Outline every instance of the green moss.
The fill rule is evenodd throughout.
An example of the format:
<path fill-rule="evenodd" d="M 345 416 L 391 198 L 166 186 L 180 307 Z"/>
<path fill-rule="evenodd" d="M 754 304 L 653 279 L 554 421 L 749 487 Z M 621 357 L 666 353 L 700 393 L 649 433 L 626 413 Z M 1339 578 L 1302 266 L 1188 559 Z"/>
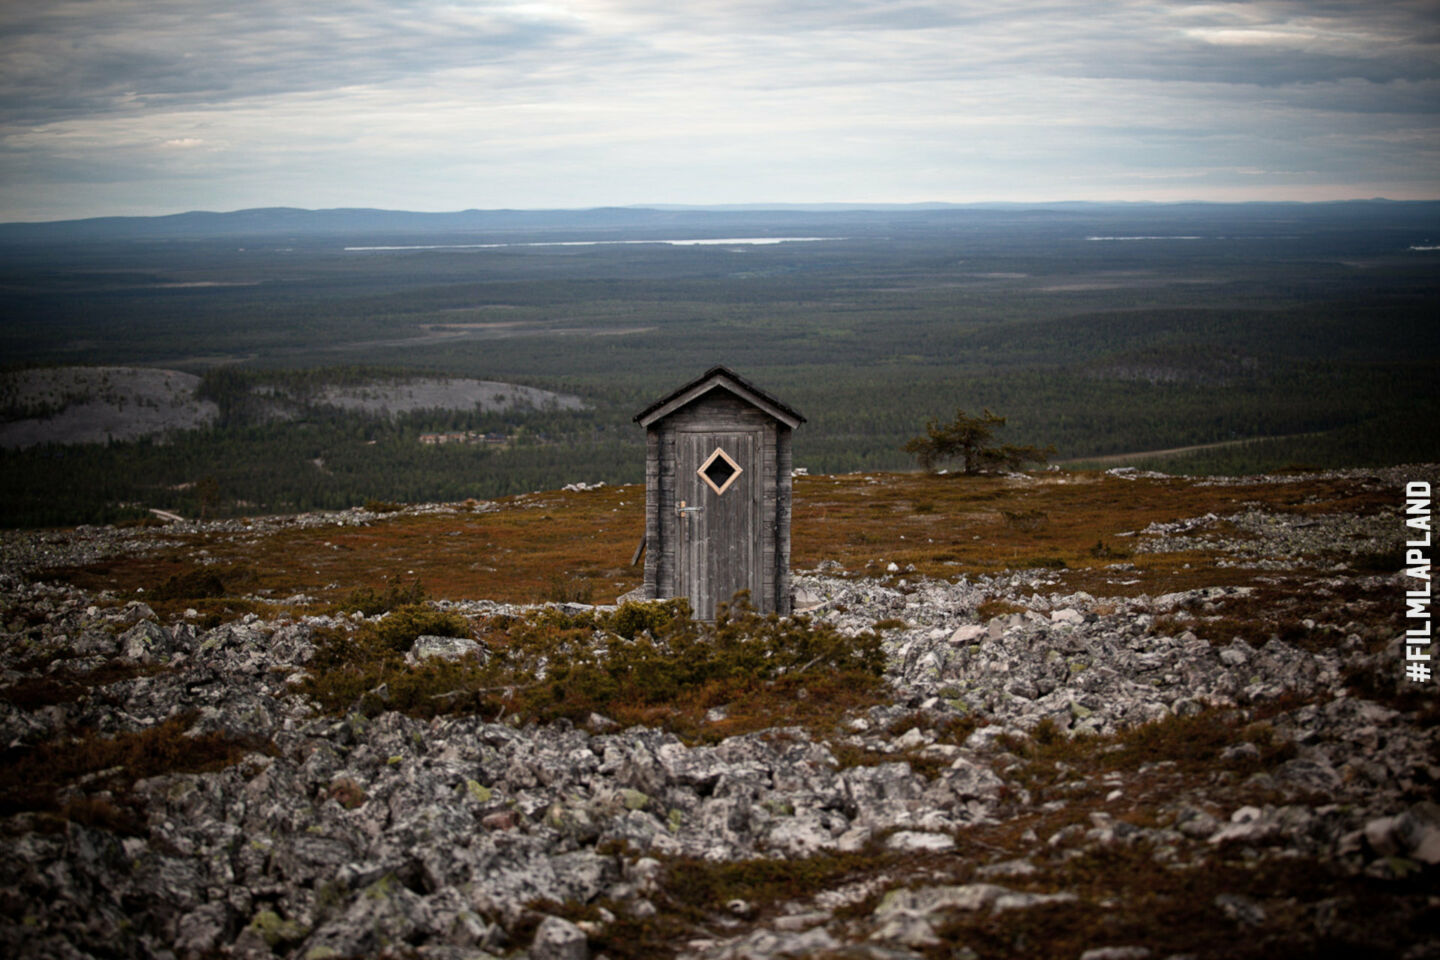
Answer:
<path fill-rule="evenodd" d="M 261 910 L 253 917 L 249 926 L 259 934 L 272 949 L 284 944 L 297 942 L 305 937 L 309 930 L 295 920 L 285 920 L 271 910 Z"/>
<path fill-rule="evenodd" d="M 371 900 L 387 900 L 391 898 L 399 886 L 399 882 L 394 875 L 387 873 L 366 887 L 362 892 L 362 896 Z"/>

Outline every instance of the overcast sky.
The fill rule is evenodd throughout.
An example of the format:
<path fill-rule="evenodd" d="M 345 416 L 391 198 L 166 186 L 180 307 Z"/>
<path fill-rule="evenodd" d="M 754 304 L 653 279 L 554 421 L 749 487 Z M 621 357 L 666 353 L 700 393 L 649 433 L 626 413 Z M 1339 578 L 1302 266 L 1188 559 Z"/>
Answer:
<path fill-rule="evenodd" d="M 1178 3 L 1161 0 L 917 0 L 542 0 L 538 2 L 411 0 L 13 0 L 0 6 L 0 221 L 282 206 L 441 210 L 660 203 L 1334 199 L 1365 197 L 1440 199 L 1440 0 L 1341 0 Z"/>

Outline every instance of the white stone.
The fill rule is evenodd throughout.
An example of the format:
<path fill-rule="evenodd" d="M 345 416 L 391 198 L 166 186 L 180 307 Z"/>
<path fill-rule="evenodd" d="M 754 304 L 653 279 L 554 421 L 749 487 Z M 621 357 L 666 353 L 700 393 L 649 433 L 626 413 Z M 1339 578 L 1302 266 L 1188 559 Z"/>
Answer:
<path fill-rule="evenodd" d="M 966 624 L 957 628 L 949 637 L 949 642 L 956 645 L 970 643 L 985 635 L 986 629 L 984 625 L 978 624 Z"/>
<path fill-rule="evenodd" d="M 895 748 L 903 751 L 917 748 L 927 744 L 927 738 L 918 727 L 912 727 L 894 741 Z"/>
<path fill-rule="evenodd" d="M 457 660 L 474 655 L 481 650 L 480 644 L 473 639 L 465 638 L 422 635 L 416 639 L 412 648 L 406 655 L 406 662 L 413 665 L 432 658 L 440 658 L 448 660 Z"/>
<path fill-rule="evenodd" d="M 944 834 L 928 833 L 916 831 L 900 831 L 887 838 L 886 845 L 888 849 L 904 851 L 940 851 L 953 849 L 956 844 L 954 838 Z"/>
<path fill-rule="evenodd" d="M 789 915 L 778 917 L 773 921 L 773 927 L 777 930 L 789 932 L 796 932 L 806 930 L 828 922 L 830 918 L 830 913 L 816 911 Z"/>
<path fill-rule="evenodd" d="M 857 825 L 847 830 L 838 837 L 836 843 L 836 849 L 842 852 L 857 852 L 863 849 L 869 842 L 872 836 L 872 830 L 866 825 Z"/>
<path fill-rule="evenodd" d="M 1004 894 L 996 899 L 993 905 L 994 912 L 999 913 L 1007 910 L 1022 909 L 1053 904 L 1073 903 L 1078 900 L 1077 894 L 1071 893 L 1041 894 L 1017 892 Z"/>
<path fill-rule="evenodd" d="M 1000 897 L 1012 892 L 1006 887 L 985 883 L 972 883 L 958 886 L 940 886 L 911 889 L 903 888 L 890 891 L 882 899 L 874 912 L 877 918 L 899 913 L 907 913 L 921 916 L 941 910 L 979 910 L 992 904 Z"/>

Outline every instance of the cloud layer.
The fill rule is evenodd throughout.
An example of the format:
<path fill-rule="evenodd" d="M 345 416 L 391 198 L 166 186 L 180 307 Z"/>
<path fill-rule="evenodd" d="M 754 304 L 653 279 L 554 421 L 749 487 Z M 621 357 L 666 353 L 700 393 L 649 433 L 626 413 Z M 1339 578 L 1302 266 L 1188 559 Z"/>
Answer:
<path fill-rule="evenodd" d="M 308 4 L 262 0 L 224 6 L 195 0 L 59 0 L 0 7 L 0 220 L 287 204 L 312 207 L 354 205 L 439 209 L 687 202 L 1046 199 L 1314 199 L 1383 195 L 1399 198 L 1440 196 L 1440 4 L 1433 0 L 1201 2 L 868 2 L 864 0 L 600 0 L 520 2 L 329 0 Z"/>

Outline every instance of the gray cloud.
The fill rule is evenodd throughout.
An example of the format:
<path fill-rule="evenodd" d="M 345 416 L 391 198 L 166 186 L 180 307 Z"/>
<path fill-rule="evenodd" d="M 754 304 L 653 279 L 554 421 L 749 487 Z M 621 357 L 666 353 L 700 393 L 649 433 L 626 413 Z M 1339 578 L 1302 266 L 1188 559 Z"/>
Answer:
<path fill-rule="evenodd" d="M 63 0 L 34 6 L 11 18 L 8 7 L 0 31 L 0 108 L 9 122 L 40 123 L 86 113 L 217 103 L 276 94 L 331 90 L 350 86 L 383 84 L 443 70 L 515 59 L 527 53 L 553 52 L 557 43 L 576 31 L 561 20 L 540 20 L 500 9 L 493 13 L 425 2 L 390 3 L 367 0 L 295 5 L 287 0 L 257 0 L 222 6 L 190 0 L 117 0 L 104 5 Z"/>
<path fill-rule="evenodd" d="M 1435 117 L 1440 91 L 1440 1 L 1273 0 L 1168 2 L 1149 0 L 913 0 L 492 0 L 466 3 L 437 0 L 259 0 L 221 5 L 199 0 L 56 0 L 0 6 L 0 216 L 77 215 L 76 203 L 111 209 L 172 190 L 174 204 L 219 207 L 264 203 L 446 206 L 777 199 L 975 199 L 1073 195 L 1088 188 L 1157 197 L 1163 184 L 1244 191 L 1356 190 L 1435 193 Z"/>

